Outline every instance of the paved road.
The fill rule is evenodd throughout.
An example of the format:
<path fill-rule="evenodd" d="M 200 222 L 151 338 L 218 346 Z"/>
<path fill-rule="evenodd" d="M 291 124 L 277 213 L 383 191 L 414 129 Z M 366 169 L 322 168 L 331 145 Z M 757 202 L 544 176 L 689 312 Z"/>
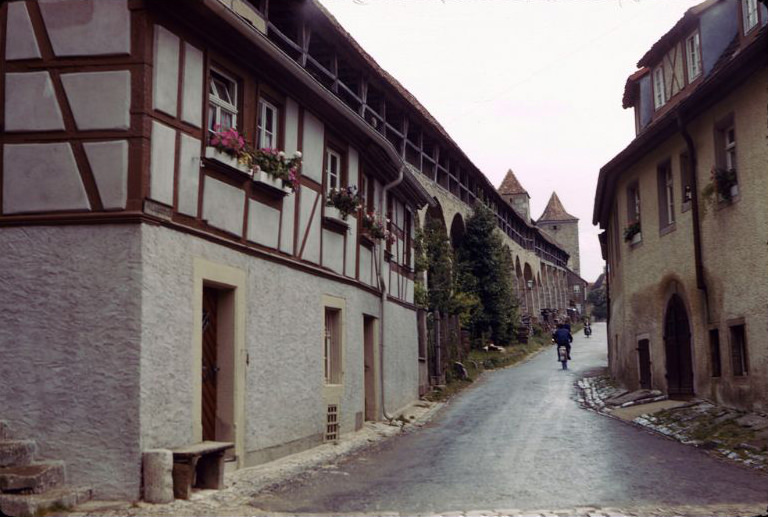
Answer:
<path fill-rule="evenodd" d="M 768 500 L 768 477 L 715 459 L 696 449 L 657 436 L 624 423 L 579 408 L 573 398 L 575 381 L 589 370 L 606 365 L 605 325 L 595 324 L 592 338 L 576 335 L 569 371 L 562 371 L 552 348 L 521 365 L 489 374 L 451 402 L 428 426 L 414 433 L 402 435 L 322 473 L 286 485 L 272 493 L 258 496 L 253 505 L 268 512 L 305 512 L 354 513 L 395 512 L 406 514 L 512 508 L 522 509 L 594 507 L 633 508 L 743 504 L 765 504 Z"/>

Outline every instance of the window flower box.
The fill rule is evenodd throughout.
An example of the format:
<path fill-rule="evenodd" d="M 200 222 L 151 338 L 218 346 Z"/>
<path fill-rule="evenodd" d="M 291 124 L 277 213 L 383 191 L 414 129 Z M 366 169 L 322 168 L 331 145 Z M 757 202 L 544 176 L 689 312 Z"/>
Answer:
<path fill-rule="evenodd" d="M 623 235 L 625 242 L 629 242 L 631 244 L 637 244 L 642 241 L 641 227 L 640 222 L 635 222 L 628 225 L 625 229 Z"/>
<path fill-rule="evenodd" d="M 251 169 L 249 165 L 245 163 L 241 163 L 237 157 L 211 146 L 207 146 L 205 150 L 205 157 L 212 160 L 249 175 L 251 174 Z"/>
<path fill-rule="evenodd" d="M 346 221 L 347 217 L 361 208 L 361 200 L 357 193 L 357 186 L 351 185 L 344 188 L 334 188 L 328 191 L 326 202 L 326 216 L 331 216 L 328 214 L 335 214 L 333 216 L 342 221 Z"/>
<path fill-rule="evenodd" d="M 290 188 L 285 186 L 283 179 L 275 176 L 261 169 L 254 169 L 252 179 L 254 183 L 264 186 L 274 190 L 277 190 L 285 194 L 290 193 Z"/>
<path fill-rule="evenodd" d="M 338 208 L 331 206 L 325 206 L 325 217 L 333 220 L 337 221 L 346 225 L 346 215 L 342 215 L 342 212 Z"/>

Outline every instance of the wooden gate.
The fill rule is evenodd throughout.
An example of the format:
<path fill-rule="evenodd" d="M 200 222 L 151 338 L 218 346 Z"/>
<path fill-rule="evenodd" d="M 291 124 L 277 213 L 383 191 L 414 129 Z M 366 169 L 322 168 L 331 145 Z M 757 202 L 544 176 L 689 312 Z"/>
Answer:
<path fill-rule="evenodd" d="M 680 394 L 694 394 L 693 370 L 691 348 L 691 336 L 688 318 L 684 303 L 678 295 L 673 295 L 668 304 L 665 317 L 665 333 L 664 337 L 666 356 L 666 363 L 668 391 L 669 395 Z"/>
<path fill-rule="evenodd" d="M 217 391 L 217 354 L 218 350 L 217 337 L 218 301 L 218 290 L 214 288 L 203 287 L 203 311 L 202 326 L 203 330 L 202 363 L 202 418 L 203 440 L 215 441 L 216 437 Z"/>

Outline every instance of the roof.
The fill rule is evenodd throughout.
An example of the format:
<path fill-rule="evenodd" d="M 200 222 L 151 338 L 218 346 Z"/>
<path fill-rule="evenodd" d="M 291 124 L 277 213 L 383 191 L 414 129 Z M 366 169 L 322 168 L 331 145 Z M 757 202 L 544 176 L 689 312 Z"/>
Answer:
<path fill-rule="evenodd" d="M 519 181 L 511 169 L 509 169 L 504 179 L 498 189 L 497 189 L 500 194 L 505 195 L 511 195 L 524 194 L 528 195 L 528 192 L 524 189 Z"/>
<path fill-rule="evenodd" d="M 626 81 L 624 93 L 622 101 L 622 107 L 625 109 L 634 105 L 634 100 L 637 93 L 637 82 L 643 77 L 651 71 L 648 67 L 643 67 L 631 75 Z"/>
<path fill-rule="evenodd" d="M 709 74 L 693 90 L 686 89 L 679 93 L 679 101 L 659 117 L 653 120 L 627 147 L 601 168 L 597 184 L 592 223 L 605 228 L 610 198 L 618 176 L 624 170 L 635 163 L 651 150 L 679 131 L 679 125 L 691 120 L 723 98 L 745 81 L 762 67 L 768 66 L 768 25 L 761 28 L 755 37 L 742 46 L 738 34 L 723 52 Z M 712 6 L 716 2 L 711 0 L 696 7 Z"/>
<path fill-rule="evenodd" d="M 538 221 L 540 223 L 546 221 L 579 221 L 576 217 L 567 213 L 557 195 L 554 191 L 542 215 Z"/>

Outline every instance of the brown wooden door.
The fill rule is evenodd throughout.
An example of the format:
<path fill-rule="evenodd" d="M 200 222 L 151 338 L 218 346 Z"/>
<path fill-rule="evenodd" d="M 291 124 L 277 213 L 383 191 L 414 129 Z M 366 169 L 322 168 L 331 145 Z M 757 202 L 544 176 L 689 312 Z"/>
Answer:
<path fill-rule="evenodd" d="M 691 336 L 688 318 L 684 303 L 679 296 L 673 295 L 669 302 L 666 312 L 665 321 L 665 333 L 664 337 L 666 354 L 666 363 L 668 391 L 669 395 L 680 394 L 693 394 L 694 390 L 692 356 L 690 340 Z"/>
<path fill-rule="evenodd" d="M 650 359 L 649 340 L 643 339 L 638 342 L 639 367 L 640 371 L 640 385 L 641 389 L 651 389 L 651 368 Z"/>
<path fill-rule="evenodd" d="M 203 330 L 202 359 L 202 418 L 203 440 L 216 440 L 217 391 L 217 374 L 218 370 L 217 361 L 217 324 L 218 292 L 215 288 L 203 287 L 203 311 L 202 326 Z"/>

